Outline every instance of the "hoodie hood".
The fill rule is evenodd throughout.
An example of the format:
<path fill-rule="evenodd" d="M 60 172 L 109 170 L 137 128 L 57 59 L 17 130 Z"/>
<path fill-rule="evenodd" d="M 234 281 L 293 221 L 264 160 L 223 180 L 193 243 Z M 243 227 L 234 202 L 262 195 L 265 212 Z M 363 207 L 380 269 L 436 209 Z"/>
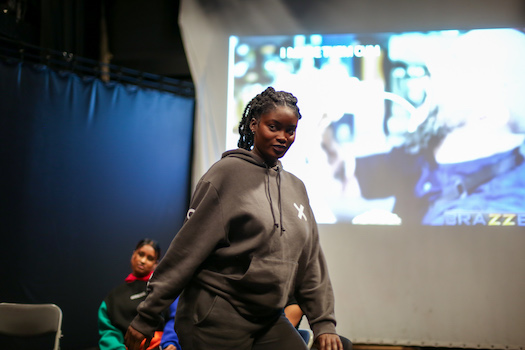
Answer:
<path fill-rule="evenodd" d="M 240 148 L 237 149 L 230 150 L 223 153 L 221 158 L 229 157 L 233 157 L 245 160 L 251 163 L 259 166 L 265 168 L 272 168 L 278 171 L 282 170 L 282 164 L 278 159 L 276 165 L 270 167 L 265 163 L 263 159 L 256 154 L 251 151 Z"/>

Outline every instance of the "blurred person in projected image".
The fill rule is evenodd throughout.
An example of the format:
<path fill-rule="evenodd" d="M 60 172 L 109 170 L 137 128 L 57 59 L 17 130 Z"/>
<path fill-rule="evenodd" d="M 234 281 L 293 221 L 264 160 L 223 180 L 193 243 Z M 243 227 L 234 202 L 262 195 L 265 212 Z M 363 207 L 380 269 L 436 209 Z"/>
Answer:
<path fill-rule="evenodd" d="M 159 313 L 180 295 L 174 322 L 183 350 L 213 349 L 260 350 L 287 349 L 305 350 L 307 345 L 283 313 L 288 297 L 295 292 L 297 301 L 307 316 L 319 350 L 344 350 L 335 327 L 334 296 L 326 262 L 320 245 L 317 223 L 309 204 L 309 198 L 303 182 L 283 168 L 280 160 L 295 142 L 297 126 L 301 118 L 297 98 L 290 93 L 269 87 L 248 101 L 240 122 L 238 148 L 224 152 L 221 158 L 200 179 L 193 194 L 185 221 L 153 275 L 148 285 L 148 295 L 138 308 L 138 314 L 131 323 L 125 337 L 125 342 L 129 350 L 138 350 L 142 341 L 151 338 L 153 331 L 160 320 Z"/>
<path fill-rule="evenodd" d="M 525 165 L 523 161 L 525 130 L 525 33 L 512 29 L 472 30 L 459 36 L 449 48 L 426 62 L 430 73 L 431 88 L 428 95 L 431 108 L 427 118 L 412 133 L 408 133 L 402 146 L 394 148 L 388 153 L 352 159 L 346 153 L 343 161 L 355 164 L 345 165 L 345 179 L 349 184 L 358 183 L 357 189 L 352 192 L 355 197 L 376 198 L 395 197 L 395 204 L 392 212 L 398 215 L 404 223 L 432 225 L 455 224 L 447 221 L 447 215 L 461 212 L 508 213 L 525 213 Z M 334 146 L 336 157 L 343 158 Z"/>

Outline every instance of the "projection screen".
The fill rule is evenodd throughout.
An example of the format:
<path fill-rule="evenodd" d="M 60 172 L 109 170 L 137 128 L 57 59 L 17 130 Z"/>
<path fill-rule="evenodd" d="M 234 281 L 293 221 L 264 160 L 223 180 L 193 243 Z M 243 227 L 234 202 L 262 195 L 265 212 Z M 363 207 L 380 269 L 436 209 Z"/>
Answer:
<path fill-rule="evenodd" d="M 274 0 L 259 4 L 234 1 L 212 6 L 208 1 L 181 1 L 180 25 L 197 91 L 197 114 L 194 183 L 224 150 L 236 147 L 236 128 L 246 102 L 268 85 L 296 94 L 303 117 L 299 124 L 296 142 L 283 161 L 284 167 L 305 181 L 320 229 L 322 247 L 326 254 L 335 291 L 337 330 L 357 344 L 377 344 L 477 348 L 523 349 L 525 345 L 525 254 L 525 178 L 522 173 L 525 124 L 524 86 L 525 14 L 519 1 L 494 4 L 489 1 L 410 1 L 348 2 L 330 1 L 298 11 L 287 2 Z"/>

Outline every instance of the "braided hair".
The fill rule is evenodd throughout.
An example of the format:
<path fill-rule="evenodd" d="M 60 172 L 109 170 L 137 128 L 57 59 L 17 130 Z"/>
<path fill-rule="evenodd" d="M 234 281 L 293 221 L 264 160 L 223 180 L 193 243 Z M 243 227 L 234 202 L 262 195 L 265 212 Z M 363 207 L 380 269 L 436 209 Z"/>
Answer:
<path fill-rule="evenodd" d="M 269 87 L 261 93 L 255 96 L 246 106 L 244 110 L 241 122 L 239 124 L 239 131 L 240 137 L 238 143 L 238 147 L 243 149 L 250 150 L 254 143 L 254 136 L 250 128 L 250 124 L 252 119 L 260 120 L 261 116 L 275 109 L 279 106 L 285 106 L 291 108 L 295 113 L 298 119 L 301 119 L 301 115 L 297 103 L 297 98 L 290 93 L 283 91 L 276 91 L 273 87 Z"/>

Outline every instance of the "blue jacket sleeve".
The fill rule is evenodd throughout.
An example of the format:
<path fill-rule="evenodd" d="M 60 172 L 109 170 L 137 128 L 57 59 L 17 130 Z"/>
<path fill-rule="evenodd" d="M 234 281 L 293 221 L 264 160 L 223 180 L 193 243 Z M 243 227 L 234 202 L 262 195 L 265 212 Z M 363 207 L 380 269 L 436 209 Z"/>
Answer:
<path fill-rule="evenodd" d="M 170 306 L 169 311 L 169 316 L 166 322 L 164 329 L 163 335 L 161 341 L 161 349 L 165 349 L 169 345 L 173 345 L 179 350 L 181 350 L 181 347 L 178 341 L 178 337 L 174 329 L 174 320 L 178 301 L 178 297 Z"/>

